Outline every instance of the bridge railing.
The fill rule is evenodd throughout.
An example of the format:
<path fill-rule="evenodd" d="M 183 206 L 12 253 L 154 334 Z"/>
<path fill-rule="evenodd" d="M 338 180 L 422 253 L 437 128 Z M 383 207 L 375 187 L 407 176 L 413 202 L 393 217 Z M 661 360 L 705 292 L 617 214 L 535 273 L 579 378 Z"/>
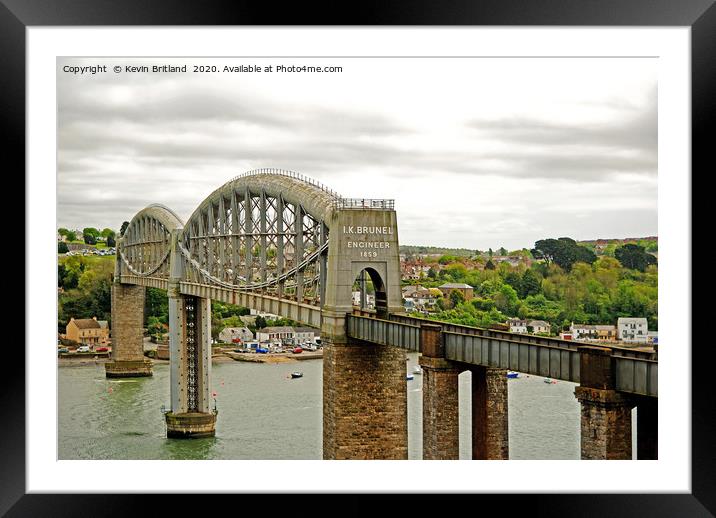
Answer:
<path fill-rule="evenodd" d="M 529 374 L 553 378 L 578 383 L 580 367 L 580 353 L 575 350 L 483 336 L 477 335 L 443 331 L 443 337 L 445 349 L 445 359 L 484 366 L 502 368 Z"/>
<path fill-rule="evenodd" d="M 339 198 L 334 201 L 334 207 L 338 209 L 371 209 L 394 210 L 394 199 L 376 199 L 354 198 Z"/>
<path fill-rule="evenodd" d="M 618 356 L 615 355 L 616 369 L 616 389 L 621 391 L 626 392 L 650 396 L 658 396 L 658 362 Z"/>
<path fill-rule="evenodd" d="M 353 338 L 383 345 L 390 345 L 416 352 L 420 351 L 420 327 L 390 321 L 350 315 L 347 319 L 347 327 L 348 335 Z"/>
<path fill-rule="evenodd" d="M 234 181 L 244 177 L 262 174 L 268 174 L 284 176 L 300 180 L 311 185 L 312 185 L 336 198 L 342 198 L 339 194 L 315 179 L 293 171 L 274 168 L 263 168 L 259 169 L 251 170 L 236 176 L 231 180 Z"/>
<path fill-rule="evenodd" d="M 397 314 L 390 314 L 390 320 L 420 326 L 421 323 L 441 325 L 443 331 L 489 337 L 501 340 L 514 341 L 521 343 L 528 343 L 550 347 L 572 350 L 576 351 L 580 347 L 586 345 L 595 345 L 612 349 L 616 355 L 650 360 L 658 360 L 657 351 L 652 352 L 624 347 L 612 344 L 601 344 L 560 339 L 551 337 L 532 335 L 469 326 Z"/>
<path fill-rule="evenodd" d="M 355 311 L 347 316 L 347 332 L 350 337 L 374 343 L 394 346 L 420 353 L 420 324 L 444 324 L 441 331 L 446 359 L 462 363 L 507 369 L 529 374 L 580 383 L 581 352 L 578 348 L 588 344 L 555 340 L 554 345 L 534 342 L 531 336 L 513 333 L 499 333 L 507 336 L 494 336 L 483 332 L 488 330 L 419 319 L 413 319 L 411 323 L 400 321 L 410 319 L 397 315 L 391 315 L 391 320 L 378 319 L 369 312 Z M 658 393 L 658 361 L 649 357 L 623 356 L 620 350 L 611 350 L 614 361 L 617 390 L 629 393 L 657 397 Z"/>

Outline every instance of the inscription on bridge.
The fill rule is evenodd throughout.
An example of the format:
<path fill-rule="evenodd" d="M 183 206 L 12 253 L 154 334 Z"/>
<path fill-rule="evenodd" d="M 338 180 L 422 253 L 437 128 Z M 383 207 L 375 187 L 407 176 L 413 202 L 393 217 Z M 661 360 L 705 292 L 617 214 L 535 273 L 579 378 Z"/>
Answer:
<path fill-rule="evenodd" d="M 349 236 L 345 246 L 350 249 L 359 249 L 358 255 L 362 258 L 376 258 L 379 254 L 378 250 L 385 250 L 390 248 L 390 242 L 382 240 L 368 240 L 372 236 L 388 236 L 391 240 L 394 234 L 394 229 L 389 226 L 362 226 L 344 225 L 342 228 L 344 234 Z M 357 239 L 363 238 L 362 241 Z"/>

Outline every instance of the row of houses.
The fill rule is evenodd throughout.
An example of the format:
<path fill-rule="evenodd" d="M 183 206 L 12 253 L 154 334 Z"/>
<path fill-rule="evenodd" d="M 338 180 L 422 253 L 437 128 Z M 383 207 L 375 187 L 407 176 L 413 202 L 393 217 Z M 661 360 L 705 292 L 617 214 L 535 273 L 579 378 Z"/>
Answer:
<path fill-rule="evenodd" d="M 550 334 L 551 330 L 551 326 L 548 322 L 541 320 L 511 319 L 507 320 L 506 324 L 509 328 L 510 332 L 527 334 L 525 333 L 540 334 Z"/>
<path fill-rule="evenodd" d="M 466 301 L 473 298 L 473 287 L 464 283 L 446 283 L 436 288 L 426 288 L 420 285 L 412 286 L 405 286 L 402 290 L 402 297 L 406 310 L 431 310 L 436 304 L 438 299 L 442 297 L 448 298 L 453 291 L 461 292 Z M 360 293 L 356 292 L 359 300 Z"/>
<path fill-rule="evenodd" d="M 308 327 L 274 326 L 270 326 L 257 330 L 255 336 L 248 327 L 228 327 L 219 332 L 219 341 L 223 343 L 243 343 L 257 341 L 261 343 L 298 343 L 315 342 L 316 339 L 320 339 L 320 334 L 319 330 Z"/>
<path fill-rule="evenodd" d="M 658 332 L 648 330 L 647 318 L 619 318 L 616 325 L 571 324 L 569 331 L 560 333 L 560 338 L 568 340 L 602 342 L 616 342 L 653 344 L 657 342 Z M 510 319 L 505 323 L 511 333 L 551 334 L 551 324 L 542 320 Z"/>
<path fill-rule="evenodd" d="M 647 319 L 640 317 L 619 317 L 616 325 L 571 324 L 569 333 L 561 333 L 559 337 L 580 341 L 588 341 L 611 342 L 618 341 L 628 343 L 656 344 L 658 340 L 658 331 L 649 331 Z"/>

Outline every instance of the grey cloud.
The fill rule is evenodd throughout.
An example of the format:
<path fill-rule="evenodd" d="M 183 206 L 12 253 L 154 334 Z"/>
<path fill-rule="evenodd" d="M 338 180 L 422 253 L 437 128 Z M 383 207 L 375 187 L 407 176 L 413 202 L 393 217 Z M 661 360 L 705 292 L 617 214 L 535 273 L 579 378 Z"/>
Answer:
<path fill-rule="evenodd" d="M 111 78 L 79 85 L 65 77 L 58 85 L 58 224 L 76 226 L 86 223 L 116 227 L 147 204 L 160 201 L 186 218 L 215 187 L 250 168 L 279 167 L 310 175 L 330 186 L 355 175 L 356 171 L 375 170 L 372 182 L 390 179 L 408 182 L 440 181 L 440 174 L 458 174 L 471 183 L 488 176 L 528 181 L 546 178 L 555 189 L 574 184 L 597 186 L 602 193 L 625 172 L 649 179 L 656 175 L 656 96 L 645 109 L 612 99 L 608 104 L 614 119 L 608 124 L 573 123 L 562 125 L 529 117 L 492 120 L 471 119 L 466 128 L 457 120 L 467 144 L 457 147 L 417 147 L 412 139 L 422 137 L 419 129 L 406 127 L 388 112 L 289 104 L 283 99 L 264 99 L 260 92 L 236 90 L 199 82 L 179 87 L 174 79 L 158 80 L 139 75 L 133 83 L 123 83 L 125 100 L 108 102 L 108 89 L 118 86 Z M 479 211 L 483 233 L 511 232 L 516 246 L 527 246 L 524 236 L 535 230 L 516 227 L 512 221 L 529 219 L 527 206 L 539 208 L 541 225 L 555 225 L 571 218 L 551 213 L 536 200 L 524 200 L 525 209 L 512 213 L 471 207 L 455 209 L 442 200 L 402 200 L 403 204 L 439 206 L 440 215 L 432 213 L 426 221 L 410 211 L 404 211 L 406 225 L 401 227 L 401 241 L 439 244 L 448 234 L 454 240 L 474 226 L 471 221 Z M 609 216 L 590 214 L 589 232 L 599 230 L 599 220 L 618 226 L 627 209 Z M 637 213 L 637 222 L 655 221 L 655 210 Z M 386 192 L 384 196 L 399 199 L 403 192 Z M 647 189 L 642 196 L 655 198 L 655 189 Z M 181 183 L 169 186 L 168 178 L 179 178 Z M 548 184 L 535 182 L 539 189 Z"/>

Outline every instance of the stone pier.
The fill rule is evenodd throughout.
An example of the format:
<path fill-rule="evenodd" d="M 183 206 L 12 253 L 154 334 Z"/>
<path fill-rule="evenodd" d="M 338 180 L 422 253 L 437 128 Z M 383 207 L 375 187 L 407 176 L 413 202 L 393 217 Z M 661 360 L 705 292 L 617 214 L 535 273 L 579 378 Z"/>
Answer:
<path fill-rule="evenodd" d="M 442 342 L 441 325 L 423 324 L 420 331 L 420 336 L 422 355 L 419 362 L 423 372 L 423 460 L 459 459 L 459 416 L 458 393 L 458 376 L 460 371 L 456 364 L 444 359 L 444 350 Z"/>
<path fill-rule="evenodd" d="M 472 456 L 473 460 L 509 460 L 508 410 L 507 369 L 474 366 L 470 368 L 472 379 Z"/>
<path fill-rule="evenodd" d="M 324 340 L 323 378 L 323 459 L 407 459 L 407 412 L 406 357 L 404 350 L 393 347 L 355 341 L 344 343 Z"/>
<path fill-rule="evenodd" d="M 126 285 L 114 282 L 111 289 L 111 310 L 112 320 L 111 324 L 112 346 L 111 361 L 105 364 L 105 370 L 107 378 L 136 377 L 152 376 L 152 362 L 144 356 L 143 343 L 143 325 L 145 294 L 144 286 Z"/>
<path fill-rule="evenodd" d="M 634 399 L 615 390 L 615 367 L 610 348 L 586 346 L 579 348 L 580 356 L 580 386 L 575 388 L 575 394 L 581 405 L 581 459 L 586 460 L 595 460 L 632 459 L 632 430 L 631 410 L 634 406 Z"/>

